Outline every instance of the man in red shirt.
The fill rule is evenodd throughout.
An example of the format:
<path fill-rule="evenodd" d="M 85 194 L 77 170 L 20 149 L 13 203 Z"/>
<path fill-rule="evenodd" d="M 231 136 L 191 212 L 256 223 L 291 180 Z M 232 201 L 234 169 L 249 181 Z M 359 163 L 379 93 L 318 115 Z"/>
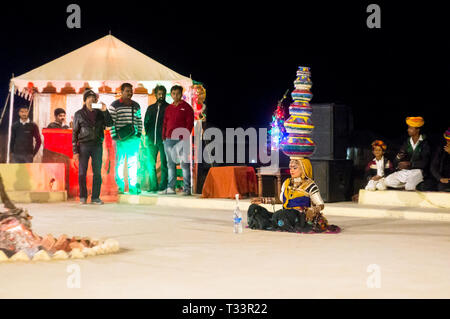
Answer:
<path fill-rule="evenodd" d="M 194 123 L 194 113 L 192 107 L 182 99 L 183 87 L 176 85 L 171 88 L 171 96 L 174 102 L 166 108 L 163 125 L 162 137 L 167 158 L 168 172 L 168 187 L 164 190 L 157 193 L 162 195 L 167 194 L 175 194 L 176 172 L 176 164 L 179 159 L 181 166 L 183 173 L 183 196 L 187 196 L 191 195 L 191 183 L 190 164 L 191 160 L 190 151 L 190 136 Z"/>

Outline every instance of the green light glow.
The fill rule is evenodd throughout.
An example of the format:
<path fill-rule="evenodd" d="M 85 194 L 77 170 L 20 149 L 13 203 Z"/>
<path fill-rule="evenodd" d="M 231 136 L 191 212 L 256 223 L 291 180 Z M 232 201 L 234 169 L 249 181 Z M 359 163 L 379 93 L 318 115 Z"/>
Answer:
<path fill-rule="evenodd" d="M 125 157 L 127 160 L 128 180 L 128 184 L 131 191 L 135 190 L 138 183 L 137 175 L 138 169 L 138 160 L 139 150 L 140 138 L 134 137 L 124 141 L 117 141 L 117 151 L 116 174 L 116 182 L 119 188 L 119 191 L 124 191 L 124 187 L 125 183 L 124 178 L 124 173 Z"/>

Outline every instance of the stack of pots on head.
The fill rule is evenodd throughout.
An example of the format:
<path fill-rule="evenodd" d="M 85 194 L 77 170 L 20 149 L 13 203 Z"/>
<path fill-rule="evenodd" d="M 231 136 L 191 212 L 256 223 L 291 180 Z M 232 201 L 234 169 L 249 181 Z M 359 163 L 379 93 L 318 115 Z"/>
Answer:
<path fill-rule="evenodd" d="M 312 155 L 315 149 L 315 143 L 312 141 L 311 136 L 314 126 L 311 120 L 312 109 L 309 103 L 313 96 L 310 90 L 312 86 L 310 71 L 310 68 L 300 66 L 297 72 L 297 77 L 294 83 L 295 89 L 291 94 L 294 101 L 289 108 L 290 117 L 285 121 L 284 125 L 288 134 L 287 138 L 281 143 L 281 148 L 284 154 L 285 154 L 292 159 L 298 159 L 308 157 Z"/>

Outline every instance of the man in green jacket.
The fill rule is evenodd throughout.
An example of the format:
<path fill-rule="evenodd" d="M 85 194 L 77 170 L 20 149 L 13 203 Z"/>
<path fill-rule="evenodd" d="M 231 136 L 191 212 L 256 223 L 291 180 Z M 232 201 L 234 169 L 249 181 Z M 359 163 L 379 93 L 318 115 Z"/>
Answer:
<path fill-rule="evenodd" d="M 421 134 L 421 129 L 424 124 L 424 119 L 421 117 L 407 117 L 406 122 L 408 126 L 408 133 L 409 137 L 400 148 L 400 150 L 394 160 L 394 165 L 397 169 L 397 171 L 387 176 L 384 181 L 385 185 L 389 187 L 411 191 L 416 190 L 416 186 L 421 185 L 419 190 L 426 191 L 429 187 L 429 166 L 431 158 L 431 149 L 429 143 L 424 134 Z"/>
<path fill-rule="evenodd" d="M 148 141 L 150 162 L 149 165 L 149 177 L 150 191 L 153 192 L 161 191 L 166 189 L 168 180 L 168 172 L 167 161 L 162 138 L 162 131 L 165 112 L 166 109 L 169 104 L 165 101 L 166 95 L 166 88 L 161 85 L 157 85 L 154 90 L 155 96 L 157 100 L 155 104 L 149 106 L 147 109 L 144 120 L 144 127 Z M 158 151 L 160 155 L 161 169 L 161 180 L 159 186 L 156 173 L 156 163 Z"/>

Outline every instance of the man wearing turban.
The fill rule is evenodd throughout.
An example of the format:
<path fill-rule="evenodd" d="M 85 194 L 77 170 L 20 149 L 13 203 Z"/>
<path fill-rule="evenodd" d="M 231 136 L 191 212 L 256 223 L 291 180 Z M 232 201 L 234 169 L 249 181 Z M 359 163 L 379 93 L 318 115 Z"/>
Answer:
<path fill-rule="evenodd" d="M 370 191 L 381 190 L 385 190 L 384 177 L 388 175 L 393 172 L 393 165 L 391 161 L 384 156 L 385 152 L 387 148 L 386 144 L 380 140 L 376 140 L 371 144 L 372 148 L 372 152 L 374 156 L 373 160 L 369 162 L 365 169 L 365 174 L 364 179 L 368 182 L 365 189 Z"/>
<path fill-rule="evenodd" d="M 421 117 L 406 117 L 406 123 L 408 126 L 407 133 L 408 131 L 409 138 L 404 142 L 394 160 L 394 166 L 396 167 L 397 171 L 389 175 L 385 179 L 385 185 L 393 188 L 409 190 L 415 190 L 418 185 L 424 181 L 428 176 L 431 153 L 430 146 L 424 134 L 421 134 L 421 128 L 424 124 L 424 119 Z M 428 185 L 421 184 L 423 185 L 420 190 L 430 190 Z"/>
<path fill-rule="evenodd" d="M 431 172 L 433 176 L 437 182 L 437 191 L 443 191 L 450 192 L 450 127 L 444 134 L 445 145 L 439 146 L 439 148 L 434 154 L 433 159 L 431 165 Z"/>

